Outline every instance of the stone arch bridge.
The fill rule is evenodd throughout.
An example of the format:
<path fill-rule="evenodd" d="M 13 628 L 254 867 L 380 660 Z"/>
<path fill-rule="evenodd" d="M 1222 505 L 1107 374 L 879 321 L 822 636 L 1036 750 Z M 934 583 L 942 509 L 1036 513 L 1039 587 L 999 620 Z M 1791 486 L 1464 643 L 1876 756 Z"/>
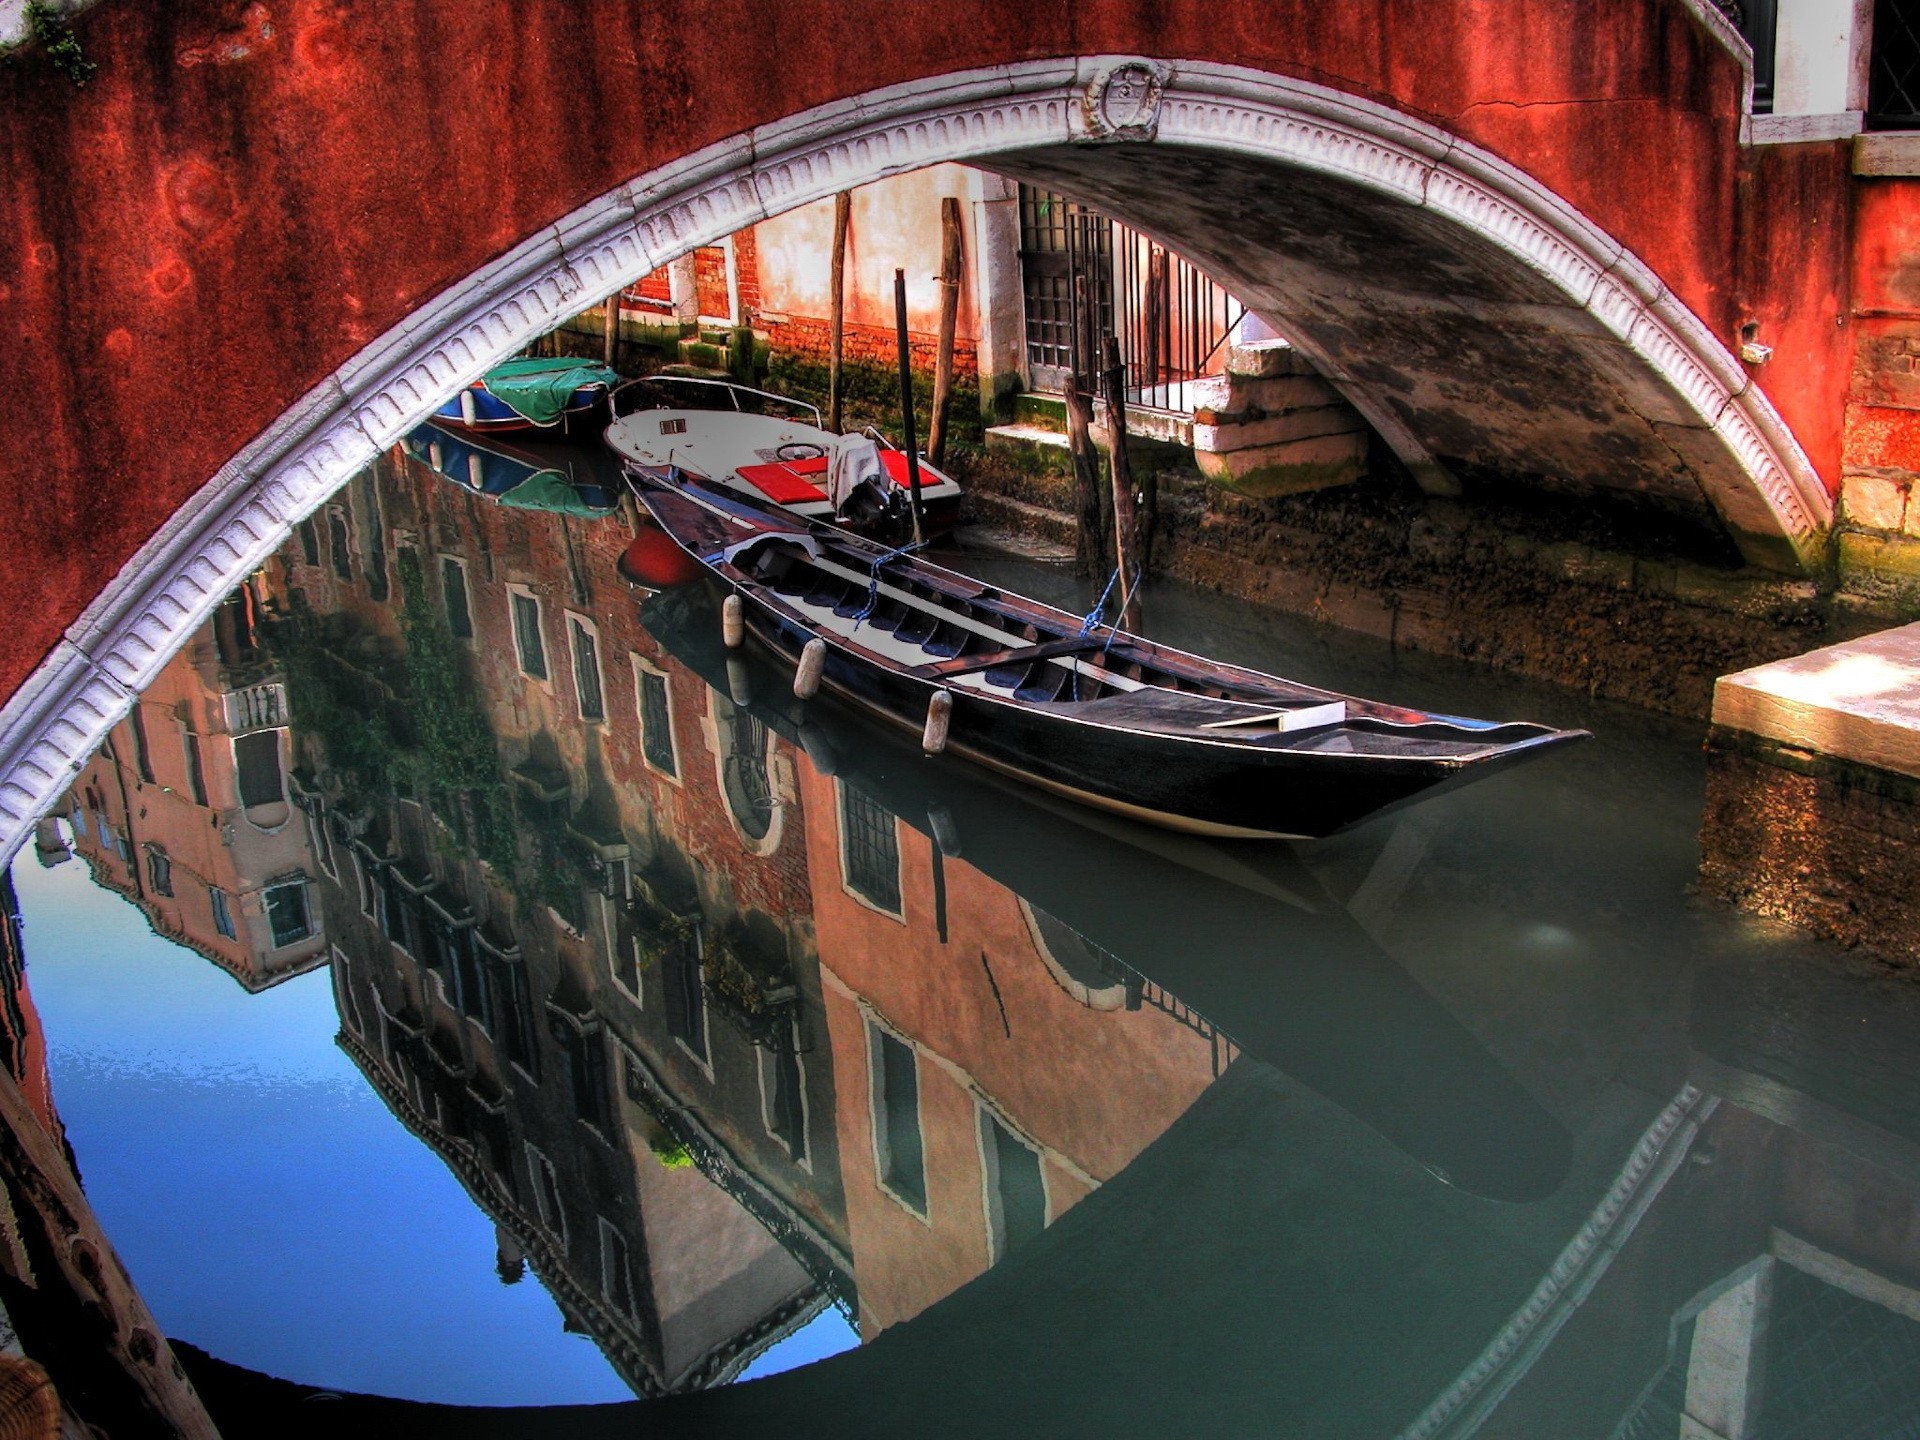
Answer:
<path fill-rule="evenodd" d="M 1299 342 L 1424 482 L 1439 487 L 1457 467 L 1640 492 L 1724 526 L 1751 562 L 1788 572 L 1822 565 L 1844 458 L 1860 207 L 1844 138 L 1752 145 L 1750 49 L 1707 0 L 1259 0 L 1076 0 L 1054 7 L 860 0 L 482 0 L 102 0 L 73 22 L 96 74 L 83 89 L 27 54 L 0 70 L 0 426 L 10 478 L 0 502 L 14 567 L 12 619 L 0 642 L 0 812 L 15 838 L 185 633 L 337 485 L 458 387 L 557 322 L 686 250 L 851 184 L 960 159 L 1079 196 L 1188 254 Z M 1771 348 L 1765 364 L 1740 359 L 1743 341 Z"/>

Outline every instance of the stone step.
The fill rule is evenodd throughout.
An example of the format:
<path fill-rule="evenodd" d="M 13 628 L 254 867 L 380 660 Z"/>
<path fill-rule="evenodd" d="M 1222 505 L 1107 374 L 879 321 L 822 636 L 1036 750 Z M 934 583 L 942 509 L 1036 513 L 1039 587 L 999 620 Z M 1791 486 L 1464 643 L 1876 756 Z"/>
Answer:
<path fill-rule="evenodd" d="M 1350 406 L 1340 403 L 1292 410 L 1233 425 L 1194 423 L 1193 444 L 1196 451 L 1220 454 L 1336 434 L 1365 432 L 1364 422 Z"/>
<path fill-rule="evenodd" d="M 991 492 L 976 489 L 966 492 L 966 509 L 971 517 L 1008 531 L 1042 540 L 1055 547 L 1063 547 L 1071 554 L 1076 540 L 1075 523 L 1072 517 L 1062 512 Z"/>

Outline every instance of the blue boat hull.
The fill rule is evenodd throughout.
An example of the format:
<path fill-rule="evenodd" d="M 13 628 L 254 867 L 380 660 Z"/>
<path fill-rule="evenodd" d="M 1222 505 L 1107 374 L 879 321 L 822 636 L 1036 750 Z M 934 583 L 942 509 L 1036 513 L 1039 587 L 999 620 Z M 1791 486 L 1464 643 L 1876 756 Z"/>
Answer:
<path fill-rule="evenodd" d="M 551 425 L 541 426 L 521 415 L 485 388 L 484 384 L 476 382 L 434 411 L 432 418 L 436 424 L 449 424 L 480 432 L 505 432 L 555 428 L 566 425 L 572 418 L 590 413 L 603 402 L 607 392 L 605 385 L 597 384 L 581 387 L 574 392 L 560 418 Z M 472 416 L 470 421 L 462 401 L 471 396 Z"/>

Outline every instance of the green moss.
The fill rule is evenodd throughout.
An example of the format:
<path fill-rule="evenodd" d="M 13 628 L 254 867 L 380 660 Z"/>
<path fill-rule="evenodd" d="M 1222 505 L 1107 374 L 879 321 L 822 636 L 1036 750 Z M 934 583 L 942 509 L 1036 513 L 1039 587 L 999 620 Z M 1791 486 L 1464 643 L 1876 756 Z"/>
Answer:
<path fill-rule="evenodd" d="M 65 16 L 41 0 L 28 0 L 25 15 L 32 40 L 41 46 L 48 61 L 69 79 L 76 88 L 83 88 L 97 71 L 97 65 L 87 59 Z"/>

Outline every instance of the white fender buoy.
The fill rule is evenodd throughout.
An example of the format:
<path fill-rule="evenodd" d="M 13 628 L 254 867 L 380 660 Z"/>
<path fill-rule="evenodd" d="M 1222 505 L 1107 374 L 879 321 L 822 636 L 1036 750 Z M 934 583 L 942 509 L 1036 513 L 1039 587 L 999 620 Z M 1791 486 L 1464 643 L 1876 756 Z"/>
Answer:
<path fill-rule="evenodd" d="M 474 426 L 476 422 L 476 406 L 472 387 L 467 387 L 460 392 L 460 409 L 463 422 L 469 426 Z"/>
<path fill-rule="evenodd" d="M 794 677 L 792 689 L 795 697 L 804 701 L 812 698 L 818 691 L 827 655 L 826 642 L 820 636 L 809 640 L 803 650 Z"/>
<path fill-rule="evenodd" d="M 728 655 L 726 663 L 729 696 L 736 707 L 745 708 L 752 704 L 751 684 L 746 663 L 742 657 Z"/>
<path fill-rule="evenodd" d="M 724 644 L 730 649 L 737 649 L 743 644 L 745 634 L 744 605 L 739 594 L 730 594 L 725 598 L 722 608 L 722 632 Z"/>
<path fill-rule="evenodd" d="M 938 755 L 946 748 L 952 708 L 952 695 L 945 689 L 936 691 L 930 699 L 922 740 L 923 751 L 929 755 Z"/>
<path fill-rule="evenodd" d="M 801 746 L 817 773 L 830 778 L 837 774 L 839 766 L 837 753 L 825 731 L 819 725 L 803 721 L 798 729 Z"/>
<path fill-rule="evenodd" d="M 469 485 L 476 491 L 484 493 L 486 484 L 485 468 L 481 455 L 477 452 L 469 452 L 467 465 Z"/>
<path fill-rule="evenodd" d="M 927 812 L 930 833 L 941 854 L 948 858 L 960 858 L 962 851 L 957 825 L 948 807 L 942 804 L 934 804 Z"/>

